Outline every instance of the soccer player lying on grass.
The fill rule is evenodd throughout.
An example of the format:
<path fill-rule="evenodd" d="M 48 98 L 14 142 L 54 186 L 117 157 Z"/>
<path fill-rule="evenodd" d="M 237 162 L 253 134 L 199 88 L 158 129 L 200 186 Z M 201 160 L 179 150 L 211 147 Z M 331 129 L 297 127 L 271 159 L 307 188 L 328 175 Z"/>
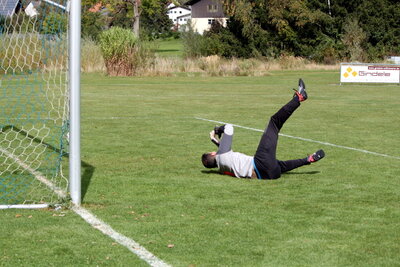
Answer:
<path fill-rule="evenodd" d="M 256 152 L 253 157 L 237 152 L 233 152 L 231 148 L 234 130 L 233 126 L 230 123 L 222 126 L 217 126 L 210 133 L 211 141 L 218 146 L 218 151 L 206 153 L 202 155 L 202 162 L 205 167 L 210 168 L 218 168 L 221 173 L 240 178 L 278 179 L 282 173 L 287 172 L 294 169 L 317 161 L 323 158 L 325 154 L 323 150 L 319 150 L 306 158 L 284 161 L 276 160 L 276 151 L 279 132 L 285 122 L 300 105 L 300 102 L 307 100 L 307 95 L 304 82 L 300 78 L 298 89 L 291 100 L 285 105 L 275 114 L 271 118 L 268 125 L 263 134 Z"/>

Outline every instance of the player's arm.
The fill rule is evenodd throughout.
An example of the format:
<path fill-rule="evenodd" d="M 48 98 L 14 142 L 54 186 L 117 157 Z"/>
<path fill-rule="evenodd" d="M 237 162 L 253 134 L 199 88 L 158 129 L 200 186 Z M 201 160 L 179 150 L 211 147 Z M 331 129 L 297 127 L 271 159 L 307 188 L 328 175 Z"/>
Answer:
<path fill-rule="evenodd" d="M 217 152 L 217 154 L 222 154 L 230 151 L 233 139 L 234 128 L 233 127 L 231 124 L 227 124 L 225 125 L 217 128 L 216 134 L 218 134 L 222 135 L 222 138 L 219 143 L 219 148 Z"/>

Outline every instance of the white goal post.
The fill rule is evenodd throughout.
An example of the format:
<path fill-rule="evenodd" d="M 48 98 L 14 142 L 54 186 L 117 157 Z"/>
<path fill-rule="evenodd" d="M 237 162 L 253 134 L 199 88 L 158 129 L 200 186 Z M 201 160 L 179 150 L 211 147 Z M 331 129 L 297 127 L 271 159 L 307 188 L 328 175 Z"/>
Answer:
<path fill-rule="evenodd" d="M 76 205 L 81 205 L 81 168 L 80 145 L 80 76 L 81 66 L 80 62 L 81 28 L 81 0 L 73 0 L 71 4 L 70 19 L 70 65 L 69 69 L 70 77 L 70 149 L 70 191 L 72 202 Z"/>
<path fill-rule="evenodd" d="M 20 0 L 0 0 L 0 172 L 0 209 L 11 208 L 41 208 L 52 205 L 68 204 L 70 199 L 74 205 L 80 205 L 81 201 L 80 119 L 80 66 L 81 0 L 44 0 L 40 1 Z"/>

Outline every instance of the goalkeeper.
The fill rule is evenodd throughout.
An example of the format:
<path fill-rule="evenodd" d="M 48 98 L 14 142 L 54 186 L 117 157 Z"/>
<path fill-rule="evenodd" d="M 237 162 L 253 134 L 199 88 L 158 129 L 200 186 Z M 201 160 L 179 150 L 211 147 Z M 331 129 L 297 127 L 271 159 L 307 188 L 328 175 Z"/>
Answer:
<path fill-rule="evenodd" d="M 299 86 L 292 99 L 275 114 L 271 118 L 268 125 L 263 134 L 256 152 L 253 157 L 237 152 L 233 152 L 231 148 L 233 138 L 234 128 L 230 123 L 219 127 L 217 126 L 210 133 L 211 141 L 218 146 L 218 151 L 206 153 L 202 155 L 202 162 L 205 167 L 210 168 L 218 168 L 221 173 L 240 178 L 275 179 L 280 177 L 282 172 L 283 173 L 294 169 L 317 161 L 323 158 L 325 154 L 323 150 L 319 150 L 311 155 L 304 158 L 285 161 L 276 160 L 276 151 L 279 132 L 285 122 L 300 105 L 300 102 L 307 100 L 307 95 L 304 82 L 300 78 Z"/>

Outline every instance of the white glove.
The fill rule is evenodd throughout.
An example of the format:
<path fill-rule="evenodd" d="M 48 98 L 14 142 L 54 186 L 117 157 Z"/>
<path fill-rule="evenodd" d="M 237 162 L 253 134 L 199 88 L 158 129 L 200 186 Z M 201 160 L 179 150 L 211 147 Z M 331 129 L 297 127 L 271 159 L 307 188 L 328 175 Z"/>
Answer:
<path fill-rule="evenodd" d="M 220 144 L 218 139 L 215 135 L 215 131 L 213 129 L 210 133 L 210 138 L 213 143 L 217 146 L 221 145 Z"/>

